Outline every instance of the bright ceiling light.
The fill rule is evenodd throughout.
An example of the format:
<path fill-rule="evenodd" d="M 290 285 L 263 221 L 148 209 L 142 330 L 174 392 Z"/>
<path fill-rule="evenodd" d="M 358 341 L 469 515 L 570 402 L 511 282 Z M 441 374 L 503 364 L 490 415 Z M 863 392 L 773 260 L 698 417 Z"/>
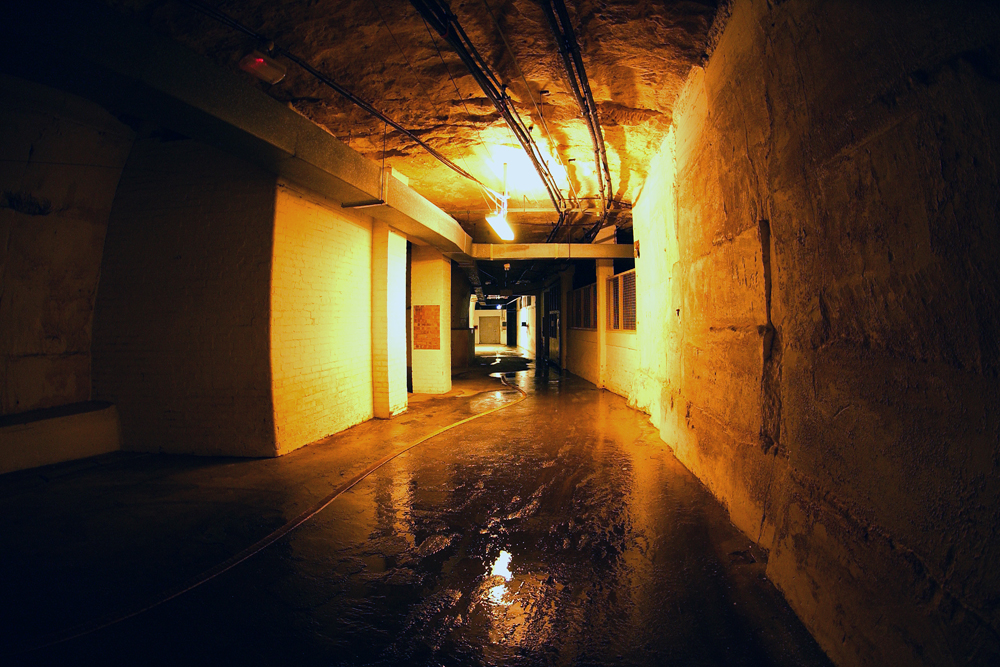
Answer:
<path fill-rule="evenodd" d="M 488 147 L 480 146 L 474 150 L 484 166 L 498 181 L 504 178 L 504 165 L 509 166 L 509 177 L 505 180 L 512 199 L 520 202 L 524 196 L 533 201 L 548 200 L 547 191 L 530 158 L 521 146 L 510 146 L 499 142 L 493 143 L 487 138 Z M 569 188 L 568 175 L 564 166 L 554 159 L 544 160 L 560 188 Z M 548 148 L 546 140 L 535 138 L 543 150 Z M 583 166 L 581 162 L 576 171 Z"/>
<path fill-rule="evenodd" d="M 498 213 L 498 214 L 486 217 L 487 221 L 500 238 L 505 241 L 510 241 L 514 239 L 514 234 L 512 229 L 506 220 L 505 215 Z"/>
<path fill-rule="evenodd" d="M 506 219 L 508 202 L 507 181 L 507 166 L 505 163 L 503 167 L 504 190 L 503 194 L 492 192 L 490 193 L 494 200 L 499 205 L 499 210 L 492 215 L 485 217 L 487 221 L 500 238 L 505 241 L 510 241 L 514 239 L 514 234 Z"/>

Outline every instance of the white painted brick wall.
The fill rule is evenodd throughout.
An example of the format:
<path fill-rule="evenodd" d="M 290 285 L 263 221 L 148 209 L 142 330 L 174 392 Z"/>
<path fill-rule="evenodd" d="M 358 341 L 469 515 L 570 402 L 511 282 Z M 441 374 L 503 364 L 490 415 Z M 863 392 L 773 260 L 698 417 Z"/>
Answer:
<path fill-rule="evenodd" d="M 518 328 L 517 343 L 519 348 L 528 353 L 534 356 L 536 345 L 536 306 L 534 301 L 538 297 L 534 297 L 531 306 L 523 307 L 519 307 L 518 312 L 518 320 L 516 324 Z M 526 302 L 523 297 L 520 301 L 519 306 Z M 521 326 L 525 322 L 528 326 Z"/>
<path fill-rule="evenodd" d="M 334 205 L 309 198 L 285 184 L 279 184 L 276 201 L 271 306 L 271 351 L 274 410 L 278 454 L 285 453 L 373 417 L 372 350 L 372 262 L 372 232 L 370 222 L 354 219 Z"/>
<path fill-rule="evenodd" d="M 406 239 L 393 231 L 383 222 L 375 221 L 373 225 L 372 254 L 372 377 L 374 397 L 374 413 L 376 417 L 387 418 L 406 409 L 407 405 L 406 370 L 407 357 L 406 314 Z"/>

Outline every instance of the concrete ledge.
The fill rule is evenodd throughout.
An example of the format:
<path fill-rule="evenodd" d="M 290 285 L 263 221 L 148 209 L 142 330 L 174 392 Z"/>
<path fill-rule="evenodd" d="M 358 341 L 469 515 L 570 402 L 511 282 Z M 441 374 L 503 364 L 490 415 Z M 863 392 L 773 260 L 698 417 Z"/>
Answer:
<path fill-rule="evenodd" d="M 383 197 L 387 205 L 364 209 L 366 215 L 385 222 L 407 236 L 434 247 L 449 256 L 462 256 L 470 252 L 471 240 L 457 221 L 399 180 L 386 177 L 379 165 L 349 148 L 319 126 L 257 89 L 245 76 L 221 68 L 212 61 L 159 34 L 134 19 L 119 14 L 99 1 L 36 0 L 16 6 L 0 24 L 0 70 L 18 77 L 31 79 L 88 98 L 116 113 L 152 120 L 185 136 L 207 143 L 340 203 L 363 201 Z"/>
<path fill-rule="evenodd" d="M 472 258 L 486 260 L 509 259 L 629 259 L 634 257 L 633 245 L 597 244 L 535 243 L 537 244 L 472 244 Z"/>
<path fill-rule="evenodd" d="M 120 430 L 118 413 L 115 406 L 108 403 L 88 402 L 0 418 L 0 474 L 88 457 L 120 450 Z"/>

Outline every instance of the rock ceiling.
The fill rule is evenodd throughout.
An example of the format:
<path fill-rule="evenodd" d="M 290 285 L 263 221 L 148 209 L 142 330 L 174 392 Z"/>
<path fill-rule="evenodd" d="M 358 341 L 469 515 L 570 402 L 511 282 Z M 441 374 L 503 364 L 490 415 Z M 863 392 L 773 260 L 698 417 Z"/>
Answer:
<path fill-rule="evenodd" d="M 428 26 L 408 0 L 208 0 L 210 4 L 304 60 L 420 137 L 428 144 L 493 189 L 503 190 L 503 164 L 507 164 L 511 222 L 519 241 L 544 241 L 559 217 L 528 158 L 501 117 L 449 44 Z M 646 176 L 646 170 L 671 121 L 672 106 L 690 67 L 702 60 L 717 5 L 713 0 L 661 1 L 641 0 L 567 1 L 605 139 L 614 201 L 619 202 L 617 224 L 629 225 L 628 210 Z M 507 89 L 514 106 L 547 159 L 563 195 L 576 199 L 575 209 L 589 209 L 569 215 L 556 240 L 578 239 L 600 219 L 593 145 L 577 100 L 572 94 L 553 33 L 538 0 L 453 0 L 451 8 L 477 50 Z M 484 221 L 492 206 L 479 186 L 446 167 L 409 138 L 356 107 L 297 66 L 289 62 L 286 79 L 272 86 L 246 78 L 374 161 L 384 161 L 407 178 L 414 189 L 454 216 L 478 242 L 498 242 Z M 107 0 L 112 4 L 234 71 L 240 59 L 259 46 L 254 40 L 174 0 Z"/>

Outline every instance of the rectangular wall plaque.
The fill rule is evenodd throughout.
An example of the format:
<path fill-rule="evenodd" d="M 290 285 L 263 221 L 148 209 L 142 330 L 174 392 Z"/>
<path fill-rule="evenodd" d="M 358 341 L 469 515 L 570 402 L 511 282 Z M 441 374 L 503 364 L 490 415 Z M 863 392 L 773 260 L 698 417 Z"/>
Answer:
<path fill-rule="evenodd" d="M 414 349 L 440 349 L 440 305 L 413 305 L 413 341 Z"/>

